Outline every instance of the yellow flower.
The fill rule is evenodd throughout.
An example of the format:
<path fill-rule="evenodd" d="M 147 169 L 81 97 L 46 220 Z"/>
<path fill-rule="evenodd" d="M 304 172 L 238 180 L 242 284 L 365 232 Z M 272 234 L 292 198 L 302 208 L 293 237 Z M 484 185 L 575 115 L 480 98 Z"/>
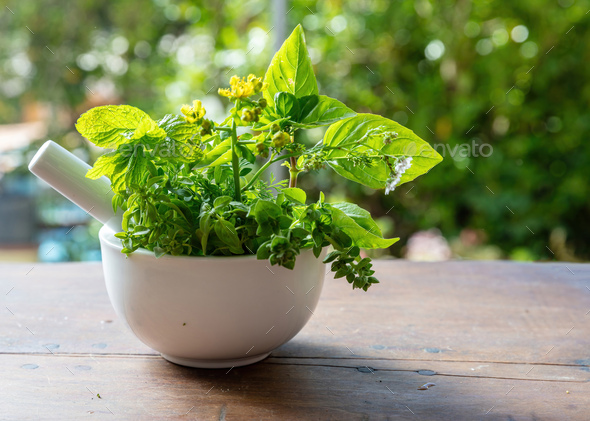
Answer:
<path fill-rule="evenodd" d="M 218 92 L 221 96 L 227 97 L 233 100 L 247 98 L 267 88 L 268 84 L 262 82 L 262 78 L 257 78 L 255 75 L 251 74 L 246 78 L 240 78 L 235 75 L 230 78 L 230 89 L 219 89 Z"/>
<path fill-rule="evenodd" d="M 194 99 L 192 107 L 186 104 L 181 107 L 181 113 L 185 116 L 185 120 L 189 123 L 193 124 L 194 123 L 201 124 L 206 113 L 205 109 L 202 105 L 201 101 Z"/>

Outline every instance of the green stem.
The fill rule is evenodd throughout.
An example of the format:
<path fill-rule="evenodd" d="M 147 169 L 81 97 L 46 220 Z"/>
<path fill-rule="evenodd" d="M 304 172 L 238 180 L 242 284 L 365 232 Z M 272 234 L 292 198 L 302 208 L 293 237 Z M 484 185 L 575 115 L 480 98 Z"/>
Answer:
<path fill-rule="evenodd" d="M 241 189 L 245 191 L 253 185 L 254 183 L 263 173 L 272 163 L 276 161 L 277 160 L 272 160 L 276 157 L 276 153 L 272 153 L 269 159 L 253 176 L 246 186 Z"/>
<path fill-rule="evenodd" d="M 235 120 L 232 122 L 231 135 L 232 163 L 232 168 L 234 181 L 235 195 L 235 199 L 237 202 L 241 202 L 240 173 L 239 162 L 239 158 L 237 154 L 237 140 L 236 125 Z"/>
<path fill-rule="evenodd" d="M 300 170 L 297 169 L 297 159 L 295 156 L 291 156 L 290 159 L 290 166 L 289 175 L 290 173 L 289 187 L 296 187 L 297 181 L 297 177 L 300 171 Z"/>
<path fill-rule="evenodd" d="M 333 246 L 335 250 L 342 250 L 341 248 L 331 237 L 326 234 L 324 234 L 324 238 Z"/>

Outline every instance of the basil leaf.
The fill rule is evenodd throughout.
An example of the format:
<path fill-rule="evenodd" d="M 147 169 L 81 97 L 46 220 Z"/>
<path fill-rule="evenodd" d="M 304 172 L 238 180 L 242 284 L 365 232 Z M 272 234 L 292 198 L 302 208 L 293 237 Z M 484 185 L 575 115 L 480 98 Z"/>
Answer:
<path fill-rule="evenodd" d="M 349 118 L 357 115 L 354 111 L 346 106 L 341 102 L 333 98 L 322 95 L 309 95 L 298 99 L 300 111 L 297 122 L 292 125 L 299 128 L 312 128 L 322 126 L 329 125 L 343 119 Z"/>
<path fill-rule="evenodd" d="M 358 114 L 357 116 L 332 124 L 327 130 L 323 140 L 324 145 L 337 146 L 345 145 L 358 153 L 375 158 L 371 166 L 359 165 L 346 158 L 347 151 L 335 149 L 328 152 L 328 164 L 339 174 L 344 177 L 375 189 L 384 188 L 391 171 L 386 163 L 375 153 L 379 151 L 395 157 L 413 157 L 412 166 L 402 176 L 400 184 L 406 183 L 427 172 L 438 163 L 442 161 L 442 157 L 426 142 L 421 139 L 410 130 L 393 121 L 380 116 L 369 114 Z M 388 132 L 397 132 L 397 136 L 390 144 L 383 144 L 383 134 Z"/>
<path fill-rule="evenodd" d="M 275 220 L 282 215 L 282 210 L 280 206 L 271 201 L 261 199 L 257 201 L 253 209 L 253 213 L 258 223 L 264 223 L 270 220 Z"/>
<path fill-rule="evenodd" d="M 252 167 L 245 167 L 240 170 L 240 176 L 244 176 L 250 173 L 253 169 Z"/>
<path fill-rule="evenodd" d="M 233 199 L 229 196 L 220 196 L 215 199 L 213 205 L 216 211 L 228 205 Z"/>
<path fill-rule="evenodd" d="M 274 106 L 274 96 L 279 92 L 287 92 L 291 93 L 298 98 L 308 95 L 318 94 L 318 88 L 311 61 L 306 47 L 302 26 L 298 25 L 273 58 L 269 67 L 266 72 L 264 82 L 268 84 L 268 88 L 262 93 L 270 106 Z"/>
<path fill-rule="evenodd" d="M 252 164 L 256 162 L 256 158 L 252 152 L 246 145 L 238 143 L 237 147 L 238 147 L 241 157 L 245 159 L 247 161 Z"/>
<path fill-rule="evenodd" d="M 306 192 L 299 188 L 294 187 L 292 188 L 286 188 L 281 190 L 289 200 L 296 202 L 300 204 L 305 204 L 306 200 Z"/>
<path fill-rule="evenodd" d="M 199 161 L 196 168 L 210 167 L 214 167 L 230 162 L 232 157 L 231 146 L 231 138 L 229 138 L 224 140 L 204 155 L 203 159 Z M 239 148 L 244 148 L 241 152 L 245 159 L 249 160 L 251 157 L 247 154 L 252 152 L 256 146 L 253 142 L 252 144 L 238 144 Z"/>
<path fill-rule="evenodd" d="M 256 234 L 264 237 L 269 236 L 279 231 L 279 219 L 282 215 L 282 210 L 280 206 L 271 201 L 265 200 L 258 200 L 250 212 L 255 218 L 258 225 Z"/>
<path fill-rule="evenodd" d="M 224 220 L 217 220 L 214 225 L 214 229 L 216 234 L 221 241 L 227 245 L 232 253 L 237 254 L 243 254 L 244 252 L 240 245 L 240 241 L 235 228 L 231 222 Z"/>
<path fill-rule="evenodd" d="M 344 212 L 337 208 L 332 208 L 331 211 L 333 225 L 349 236 L 352 240 L 354 245 L 366 249 L 387 248 L 399 240 L 399 238 L 389 239 L 385 239 L 378 235 L 372 233 L 360 225 L 352 218 L 346 215 Z"/>
<path fill-rule="evenodd" d="M 295 120 L 299 114 L 299 104 L 297 98 L 293 94 L 286 92 L 278 92 L 274 98 L 276 111 L 280 117 L 289 117 L 293 120 Z"/>
<path fill-rule="evenodd" d="M 382 236 L 381 230 L 376 223 L 372 218 L 370 213 L 366 210 L 362 208 L 355 204 L 346 202 L 330 203 L 329 205 L 330 207 L 339 209 L 352 219 L 358 224 L 362 227 L 370 232 L 379 236 Z"/>
<path fill-rule="evenodd" d="M 207 166 L 213 166 L 212 163 L 218 160 L 223 161 L 222 163 L 228 162 L 231 158 L 231 139 L 229 138 L 224 140 L 216 146 L 210 151 L 206 153 L 202 160 L 198 163 L 197 168 L 201 168 Z"/>

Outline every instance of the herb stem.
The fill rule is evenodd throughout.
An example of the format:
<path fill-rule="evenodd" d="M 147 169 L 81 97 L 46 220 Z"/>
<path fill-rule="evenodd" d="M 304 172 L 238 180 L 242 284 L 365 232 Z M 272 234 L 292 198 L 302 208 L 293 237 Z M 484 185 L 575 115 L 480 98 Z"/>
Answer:
<path fill-rule="evenodd" d="M 239 159 L 237 153 L 237 141 L 236 124 L 235 119 L 232 121 L 231 136 L 232 164 L 233 177 L 234 181 L 235 195 L 235 199 L 237 202 L 241 202 L 240 175 Z"/>
<path fill-rule="evenodd" d="M 290 160 L 290 168 L 289 172 L 290 178 L 289 183 L 289 187 L 296 187 L 297 181 L 297 177 L 300 171 L 297 168 L 297 157 L 291 155 Z"/>
<path fill-rule="evenodd" d="M 242 190 L 246 190 L 251 187 L 254 183 L 270 165 L 274 162 L 275 162 L 274 158 L 276 157 L 277 153 L 273 152 L 270 157 L 268 161 L 256 172 L 248 183 Z"/>
<path fill-rule="evenodd" d="M 326 234 L 324 234 L 324 238 L 333 246 L 335 250 L 342 250 L 342 248 L 337 244 L 335 240 L 334 240 L 329 236 Z"/>

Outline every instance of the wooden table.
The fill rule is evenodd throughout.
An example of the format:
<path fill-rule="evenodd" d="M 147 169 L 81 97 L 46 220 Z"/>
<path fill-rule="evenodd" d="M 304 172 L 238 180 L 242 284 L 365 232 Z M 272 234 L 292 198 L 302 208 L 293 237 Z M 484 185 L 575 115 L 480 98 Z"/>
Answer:
<path fill-rule="evenodd" d="M 260 364 L 229 370 L 190 369 L 167 362 L 128 333 L 113 312 L 106 293 L 100 264 L 0 264 L 0 291 L 3 300 L 0 347 L 0 419 L 202 419 L 206 420 L 265 419 L 426 419 L 461 420 L 465 419 L 540 420 L 590 419 L 590 264 L 525 264 L 502 262 L 413 263 L 405 261 L 378 261 L 375 266 L 382 282 L 367 293 L 351 290 L 345 281 L 328 279 L 319 305 L 306 329 Z M 428 381 L 436 384 L 426 390 L 417 390 Z"/>

